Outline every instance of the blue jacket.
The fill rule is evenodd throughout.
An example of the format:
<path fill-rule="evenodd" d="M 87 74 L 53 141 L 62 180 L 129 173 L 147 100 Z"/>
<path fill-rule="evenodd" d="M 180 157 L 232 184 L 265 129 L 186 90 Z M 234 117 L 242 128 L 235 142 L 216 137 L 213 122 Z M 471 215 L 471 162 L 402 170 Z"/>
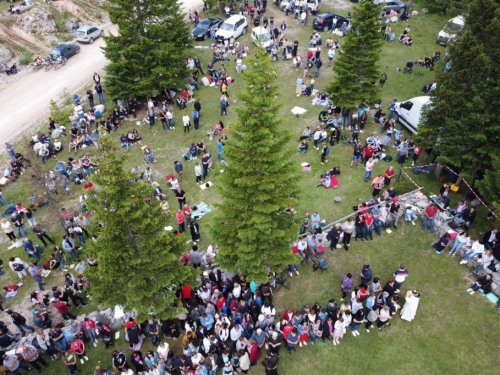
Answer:
<path fill-rule="evenodd" d="M 207 329 L 207 330 L 211 330 L 212 327 L 214 323 L 214 319 L 212 315 L 210 314 L 206 314 L 207 316 L 206 318 L 202 316 L 200 320 L 201 325 Z"/>
<path fill-rule="evenodd" d="M 176 161 L 175 163 L 174 161 L 174 166 L 176 173 L 181 173 L 183 171 L 183 167 L 181 163 Z"/>
<path fill-rule="evenodd" d="M 153 357 L 148 357 L 146 354 L 145 360 L 144 358 L 145 364 L 149 367 L 147 368 L 151 368 L 152 365 L 158 365 L 158 356 L 156 352 L 153 352 Z"/>

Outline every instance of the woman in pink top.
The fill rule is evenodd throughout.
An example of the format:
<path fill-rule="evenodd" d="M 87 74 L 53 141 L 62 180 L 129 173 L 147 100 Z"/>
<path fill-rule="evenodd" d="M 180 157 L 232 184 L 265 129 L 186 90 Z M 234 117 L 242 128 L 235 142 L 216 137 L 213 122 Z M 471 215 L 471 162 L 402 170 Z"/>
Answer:
<path fill-rule="evenodd" d="M 180 233 L 183 233 L 185 230 L 185 222 L 184 215 L 183 211 L 179 209 L 176 214 L 176 218 L 179 229 L 178 229 Z"/>

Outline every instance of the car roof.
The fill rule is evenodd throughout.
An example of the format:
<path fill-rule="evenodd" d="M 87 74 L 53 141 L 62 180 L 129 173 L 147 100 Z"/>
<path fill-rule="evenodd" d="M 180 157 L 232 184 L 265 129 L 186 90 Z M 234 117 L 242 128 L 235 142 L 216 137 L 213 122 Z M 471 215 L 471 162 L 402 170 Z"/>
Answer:
<path fill-rule="evenodd" d="M 85 31 L 89 30 L 89 29 L 94 27 L 98 27 L 99 26 L 95 26 L 85 25 L 80 27 L 75 31 Z"/>
<path fill-rule="evenodd" d="M 53 48 L 53 50 L 60 50 L 64 49 L 67 45 L 65 44 L 60 44 Z"/>
<path fill-rule="evenodd" d="M 325 13 L 321 13 L 317 15 L 317 17 L 324 18 L 332 16 L 343 17 L 341 18 L 345 18 L 347 17 L 331 12 L 323 12 Z"/>
<path fill-rule="evenodd" d="M 226 23 L 230 23 L 230 24 L 238 21 L 243 18 L 246 19 L 244 16 L 240 15 L 234 15 L 232 16 L 223 22 Z"/>
<path fill-rule="evenodd" d="M 459 16 L 455 17 L 449 20 L 449 22 L 451 22 L 455 24 L 464 25 L 465 25 L 465 20 L 463 16 Z"/>
<path fill-rule="evenodd" d="M 261 26 L 259 26 L 252 29 L 252 32 L 255 32 L 257 35 L 268 34 L 270 33 L 267 29 Z"/>

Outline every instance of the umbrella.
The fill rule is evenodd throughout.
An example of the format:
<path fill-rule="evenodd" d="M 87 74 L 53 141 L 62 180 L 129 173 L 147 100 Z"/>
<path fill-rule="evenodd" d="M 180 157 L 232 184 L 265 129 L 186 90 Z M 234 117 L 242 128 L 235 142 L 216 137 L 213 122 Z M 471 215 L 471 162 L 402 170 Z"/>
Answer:
<path fill-rule="evenodd" d="M 392 145 L 392 141 L 390 137 L 386 135 L 382 135 L 380 138 L 380 144 L 384 146 L 390 146 Z"/>

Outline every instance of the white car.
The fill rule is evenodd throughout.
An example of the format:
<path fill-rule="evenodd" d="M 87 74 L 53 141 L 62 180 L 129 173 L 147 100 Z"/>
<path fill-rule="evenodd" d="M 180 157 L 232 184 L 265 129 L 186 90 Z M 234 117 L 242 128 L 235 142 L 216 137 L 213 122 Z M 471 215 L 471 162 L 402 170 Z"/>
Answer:
<path fill-rule="evenodd" d="M 240 15 L 234 15 L 229 18 L 222 24 L 218 30 L 215 35 L 216 40 L 221 41 L 226 39 L 230 39 L 231 37 L 236 38 L 246 33 L 248 26 L 247 20 L 244 16 Z"/>
<path fill-rule="evenodd" d="M 76 30 L 76 31 L 74 35 L 76 41 L 83 43 L 93 44 L 94 40 L 96 39 L 103 35 L 104 35 L 104 31 L 101 27 L 97 26 L 83 26 Z"/>
<path fill-rule="evenodd" d="M 321 4 L 320 0 L 307 0 L 307 5 L 309 12 L 307 13 L 315 13 L 320 9 L 321 5 Z M 290 1 L 286 0 L 282 0 L 280 4 L 280 9 L 281 7 L 282 11 L 286 11 L 287 10 L 285 9 L 290 7 Z M 296 1 L 296 5 L 297 7 L 297 3 Z"/>
<path fill-rule="evenodd" d="M 261 26 L 260 26 L 253 29 L 252 30 L 251 34 L 251 38 L 254 44 L 258 46 L 267 50 L 271 50 L 271 35 L 269 31 L 263 27 Z"/>
<path fill-rule="evenodd" d="M 430 105 L 430 97 L 426 96 L 421 96 L 419 97 L 415 97 L 406 101 L 396 104 L 395 110 L 395 114 L 394 118 L 405 126 L 408 130 L 414 134 L 418 133 L 417 129 L 419 124 L 421 120 L 421 114 L 424 107 Z"/>
<path fill-rule="evenodd" d="M 445 45 L 451 42 L 452 43 L 456 41 L 458 36 L 456 35 L 461 31 L 462 31 L 465 25 L 465 20 L 463 16 L 457 16 L 449 21 L 441 31 L 437 34 L 436 42 L 442 45 Z"/>

